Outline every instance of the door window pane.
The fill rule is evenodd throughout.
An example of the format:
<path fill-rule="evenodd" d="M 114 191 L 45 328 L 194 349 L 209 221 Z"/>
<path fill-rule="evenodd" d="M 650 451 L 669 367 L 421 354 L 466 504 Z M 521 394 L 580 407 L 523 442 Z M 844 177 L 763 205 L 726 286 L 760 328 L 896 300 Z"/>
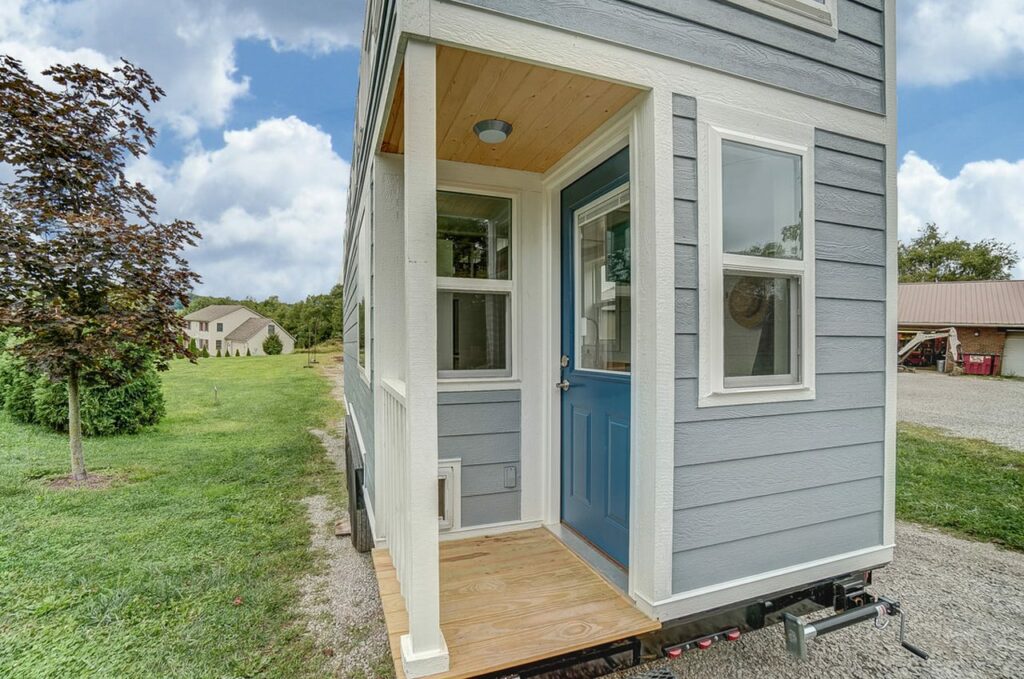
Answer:
<path fill-rule="evenodd" d="M 724 279 L 724 374 L 727 382 L 732 378 L 746 378 L 758 376 L 794 376 L 794 344 L 796 340 L 794 305 L 798 303 L 795 291 L 797 284 L 794 278 L 725 274 Z"/>
<path fill-rule="evenodd" d="M 511 229 L 511 199 L 442 191 L 437 193 L 437 275 L 441 277 L 505 280 L 510 279 Z"/>
<path fill-rule="evenodd" d="M 722 141 L 723 239 L 724 253 L 794 259 L 803 259 L 802 188 L 802 160 L 800 156 L 731 141 Z"/>
<path fill-rule="evenodd" d="M 577 367 L 583 369 L 622 372 L 629 372 L 631 368 L 631 289 L 629 204 L 625 203 L 578 226 L 578 242 L 579 262 L 576 268 L 579 312 L 576 326 L 578 354 L 576 358 Z"/>
<path fill-rule="evenodd" d="M 448 291 L 439 291 L 438 296 L 438 371 L 488 371 L 498 375 L 508 374 L 509 364 L 508 350 L 509 346 L 508 331 L 509 295 L 504 293 L 483 293 Z"/>

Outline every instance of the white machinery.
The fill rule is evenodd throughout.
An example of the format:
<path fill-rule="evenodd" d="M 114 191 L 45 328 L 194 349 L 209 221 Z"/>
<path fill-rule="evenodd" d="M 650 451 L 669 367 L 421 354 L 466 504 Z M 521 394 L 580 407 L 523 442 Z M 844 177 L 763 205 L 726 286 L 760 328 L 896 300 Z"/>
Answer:
<path fill-rule="evenodd" d="M 955 327 L 950 327 L 927 332 L 923 331 L 919 332 L 898 351 L 898 363 L 901 364 L 906 357 L 917 347 L 922 343 L 929 340 L 943 338 L 948 338 L 947 345 L 947 356 L 951 353 L 954 360 L 959 360 L 961 355 L 961 346 Z"/>

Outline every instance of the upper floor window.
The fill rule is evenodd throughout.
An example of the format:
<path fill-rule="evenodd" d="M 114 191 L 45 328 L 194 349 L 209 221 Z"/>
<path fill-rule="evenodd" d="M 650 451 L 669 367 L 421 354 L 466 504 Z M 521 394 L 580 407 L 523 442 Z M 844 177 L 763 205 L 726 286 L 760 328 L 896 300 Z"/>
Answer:
<path fill-rule="evenodd" d="M 732 3 L 785 22 L 834 38 L 838 37 L 837 24 L 837 0 L 727 0 Z"/>
<path fill-rule="evenodd" d="M 223 323 L 218 322 L 217 324 L 216 322 L 216 331 L 219 332 L 223 332 Z"/>
<path fill-rule="evenodd" d="M 270 324 L 267 331 L 269 336 L 270 335 L 275 335 L 276 333 L 276 329 L 274 325 Z"/>
<path fill-rule="evenodd" d="M 511 324 L 513 284 L 512 275 L 512 244 L 513 200 L 508 197 L 447 191 L 437 193 L 438 368 L 441 378 L 468 377 L 506 377 L 511 375 Z"/>

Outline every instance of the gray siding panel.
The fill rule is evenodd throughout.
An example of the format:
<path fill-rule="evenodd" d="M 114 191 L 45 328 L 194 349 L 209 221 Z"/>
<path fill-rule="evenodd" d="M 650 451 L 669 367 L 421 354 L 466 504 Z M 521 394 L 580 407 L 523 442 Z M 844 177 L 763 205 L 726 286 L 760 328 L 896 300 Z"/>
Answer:
<path fill-rule="evenodd" d="M 449 0 L 486 9 L 756 80 L 778 87 L 873 112 L 885 112 L 883 35 L 880 13 L 847 0 L 840 0 L 839 37 L 834 40 L 717 0 L 690 0 L 684 4 L 671 0 L 564 0 L 556 4 L 531 0 Z M 842 14 L 851 17 L 844 23 Z"/>
<path fill-rule="evenodd" d="M 463 464 L 485 464 L 519 461 L 521 444 L 519 431 L 506 433 L 492 433 L 472 435 L 450 436 L 439 437 L 439 457 L 444 459 L 459 458 L 463 460 Z"/>
<path fill-rule="evenodd" d="M 675 242 L 682 244 L 697 244 L 697 206 L 696 201 L 676 199 L 674 203 L 675 233 Z"/>
<path fill-rule="evenodd" d="M 881 161 L 885 159 L 885 149 L 882 145 L 818 129 L 815 133 L 815 143 L 818 148 L 825 148 L 849 154 Z"/>
<path fill-rule="evenodd" d="M 832 373 L 881 372 L 885 370 L 885 337 L 829 337 L 819 339 L 817 343 L 816 367 L 819 375 Z"/>
<path fill-rule="evenodd" d="M 674 505 L 676 510 L 722 503 L 810 488 L 881 476 L 883 472 L 883 454 L 881 442 L 858 445 L 710 463 L 686 467 L 686 474 L 678 475 L 675 482 Z"/>
<path fill-rule="evenodd" d="M 520 423 L 519 402 L 510 403 L 467 403 L 447 405 L 439 405 L 438 414 L 438 436 L 451 436 L 471 434 L 488 434 L 514 432 L 520 431 Z"/>
<path fill-rule="evenodd" d="M 697 256 L 697 247 L 694 245 L 675 245 L 675 287 L 682 289 L 697 289 L 698 285 Z"/>
<path fill-rule="evenodd" d="M 820 183 L 849 188 L 868 193 L 884 193 L 884 167 L 881 161 L 848 154 L 820 147 L 815 154 L 815 180 Z"/>
<path fill-rule="evenodd" d="M 884 45 L 884 18 L 881 5 L 874 9 L 859 2 L 845 1 L 838 4 L 838 24 L 843 32 L 860 39 L 879 46 Z"/>
<path fill-rule="evenodd" d="M 816 217 L 819 220 L 838 224 L 885 230 L 885 203 L 883 195 L 864 192 L 822 184 L 817 184 L 815 191 Z"/>
<path fill-rule="evenodd" d="M 877 511 L 882 505 L 882 481 L 879 477 L 819 486 L 722 503 L 679 510 L 675 512 L 674 543 L 678 551 L 690 550 L 797 528 Z"/>
<path fill-rule="evenodd" d="M 674 163 L 674 176 L 675 180 L 674 191 L 675 198 L 679 199 L 695 201 L 697 197 L 696 164 L 696 160 L 689 158 L 676 157 Z"/>
<path fill-rule="evenodd" d="M 815 412 L 755 417 L 729 421 L 715 420 L 677 423 L 675 427 L 675 459 L 677 466 L 733 459 L 739 459 L 877 442 L 884 440 L 884 408 L 879 407 L 850 410 Z M 686 473 L 678 468 L 676 473 Z"/>
<path fill-rule="evenodd" d="M 816 256 L 818 260 L 824 260 L 884 266 L 886 262 L 885 239 L 885 231 L 863 228 L 854 228 L 839 224 L 833 224 L 819 221 L 816 225 Z"/>
<path fill-rule="evenodd" d="M 827 261 L 816 262 L 816 292 L 818 296 L 841 299 L 884 301 L 886 280 L 884 267 L 850 263 Z"/>
<path fill-rule="evenodd" d="M 695 216 L 695 182 L 688 167 L 676 176 L 676 367 L 673 589 L 679 592 L 880 544 L 885 397 L 885 206 L 884 153 L 881 146 L 823 131 L 816 132 L 815 197 L 818 221 L 815 225 L 816 363 L 815 396 L 812 400 L 698 408 L 698 235 Z M 690 136 L 693 132 L 676 118 L 675 134 Z M 686 152 L 692 139 L 674 140 L 673 148 Z"/>
<path fill-rule="evenodd" d="M 518 492 L 519 482 L 519 463 L 506 463 L 505 464 L 477 465 L 463 467 L 461 481 L 463 498 L 472 496 L 489 495 L 500 493 L 513 493 Z M 511 488 L 505 488 L 506 473 L 508 473 L 515 486 Z"/>
<path fill-rule="evenodd" d="M 679 592 L 738 579 L 753 573 L 762 573 L 809 561 L 825 558 L 881 544 L 882 515 L 880 511 L 794 529 L 721 544 L 701 549 L 677 552 L 673 556 L 673 590 Z"/>
<path fill-rule="evenodd" d="M 819 335 L 842 336 L 874 336 L 885 337 L 885 302 L 827 299 L 818 299 L 816 312 L 817 320 L 817 331 Z"/>
<path fill-rule="evenodd" d="M 461 459 L 462 476 L 461 501 L 463 527 L 518 520 L 520 516 L 521 395 L 519 390 L 490 390 L 484 391 L 440 392 L 438 398 L 439 459 Z M 510 466 L 513 471 L 514 487 L 505 488 L 506 469 Z"/>
<path fill-rule="evenodd" d="M 463 527 L 484 525 L 519 520 L 521 516 L 521 501 L 520 492 L 511 492 L 492 495 L 484 495 L 463 497 L 461 511 L 461 521 Z"/>

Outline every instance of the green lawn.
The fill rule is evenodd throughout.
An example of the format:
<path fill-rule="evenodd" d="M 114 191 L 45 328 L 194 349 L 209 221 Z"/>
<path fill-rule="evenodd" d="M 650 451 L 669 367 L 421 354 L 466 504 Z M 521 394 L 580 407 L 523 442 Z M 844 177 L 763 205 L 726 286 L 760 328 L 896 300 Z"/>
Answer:
<path fill-rule="evenodd" d="M 323 491 L 340 500 L 341 479 L 329 466 L 307 427 L 323 424 L 333 406 L 326 381 L 313 370 L 303 369 L 305 355 L 284 356 L 201 360 L 197 366 L 177 360 L 163 377 L 169 415 L 154 429 L 137 436 L 85 440 L 86 461 L 90 471 L 121 475 L 124 481 L 109 490 L 47 490 L 45 480 L 68 472 L 67 440 L 38 428 L 16 425 L 0 412 L 0 677 L 317 677 L 321 655 L 312 648 L 294 611 L 297 594 L 296 580 L 315 566 L 307 547 L 309 531 L 301 498 Z"/>
<path fill-rule="evenodd" d="M 1024 551 L 1024 454 L 985 441 L 950 437 L 930 428 L 901 423 L 898 431 L 897 486 L 896 508 L 899 518 L 939 527 L 968 537 L 999 543 L 1013 549 Z"/>

